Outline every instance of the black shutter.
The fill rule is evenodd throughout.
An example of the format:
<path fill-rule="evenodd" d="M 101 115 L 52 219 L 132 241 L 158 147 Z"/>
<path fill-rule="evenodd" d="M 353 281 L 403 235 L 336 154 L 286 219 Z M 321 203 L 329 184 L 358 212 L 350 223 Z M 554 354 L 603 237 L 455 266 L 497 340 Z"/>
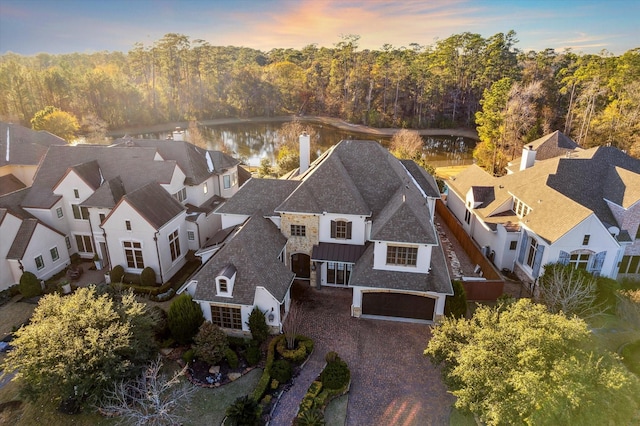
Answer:
<path fill-rule="evenodd" d="M 332 220 L 331 223 L 331 238 L 336 238 L 336 222 Z"/>
<path fill-rule="evenodd" d="M 351 239 L 352 237 L 352 222 L 347 222 L 346 227 L 346 239 Z"/>

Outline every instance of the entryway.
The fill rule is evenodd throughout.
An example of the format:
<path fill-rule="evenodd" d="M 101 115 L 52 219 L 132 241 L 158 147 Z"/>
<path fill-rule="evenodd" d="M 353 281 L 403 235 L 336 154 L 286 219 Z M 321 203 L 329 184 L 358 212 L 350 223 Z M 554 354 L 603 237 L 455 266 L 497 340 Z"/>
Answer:
<path fill-rule="evenodd" d="M 291 255 L 291 271 L 296 274 L 296 279 L 310 279 L 311 269 L 311 265 L 310 256 L 306 254 L 302 253 L 296 253 Z"/>

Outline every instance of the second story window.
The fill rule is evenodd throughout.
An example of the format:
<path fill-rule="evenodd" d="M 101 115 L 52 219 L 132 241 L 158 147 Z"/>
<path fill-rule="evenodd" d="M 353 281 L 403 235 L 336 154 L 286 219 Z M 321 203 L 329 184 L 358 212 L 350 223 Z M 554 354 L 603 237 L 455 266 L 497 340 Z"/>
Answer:
<path fill-rule="evenodd" d="M 306 236 L 306 226 L 304 225 L 296 225 L 292 224 L 291 227 L 291 236 L 299 236 L 303 237 Z"/>
<path fill-rule="evenodd" d="M 188 240 L 193 241 L 195 240 L 195 235 L 194 231 L 187 231 L 187 236 Z"/>
<path fill-rule="evenodd" d="M 208 192 L 208 187 L 207 183 L 204 183 L 203 186 L 203 190 L 204 194 L 207 194 Z"/>
<path fill-rule="evenodd" d="M 177 192 L 178 193 L 173 194 L 173 197 L 182 203 L 182 202 L 186 200 L 187 197 L 186 188 L 182 188 L 182 189 Z"/>
<path fill-rule="evenodd" d="M 418 247 L 392 246 L 387 246 L 387 259 L 386 263 L 392 265 L 417 266 L 417 257 Z"/>
<path fill-rule="evenodd" d="M 231 175 L 224 175 L 223 178 L 223 185 L 224 189 L 229 189 L 231 186 Z"/>
<path fill-rule="evenodd" d="M 174 261 L 179 257 L 181 253 L 179 239 L 178 230 L 176 230 L 168 236 L 171 255 L 172 262 L 173 261 Z"/>
<path fill-rule="evenodd" d="M 88 208 L 84 207 L 80 207 L 80 206 L 76 204 L 72 204 L 72 207 L 74 219 L 81 220 L 88 220 L 89 218 L 89 213 Z"/>
<path fill-rule="evenodd" d="M 101 224 L 104 222 L 105 218 L 105 214 L 101 213 L 99 215 L 99 220 Z"/>
<path fill-rule="evenodd" d="M 125 223 L 126 230 L 131 231 L 132 229 L 131 222 L 128 220 L 126 220 Z"/>
<path fill-rule="evenodd" d="M 331 221 L 331 238 L 338 239 L 352 239 L 352 222 L 348 222 L 343 220 L 338 220 L 336 221 Z"/>
<path fill-rule="evenodd" d="M 77 189 L 72 190 L 74 191 L 74 196 L 77 200 L 78 199 L 80 198 L 79 191 L 79 190 Z"/>
<path fill-rule="evenodd" d="M 590 235 L 586 234 L 588 235 L 584 235 L 582 245 L 588 245 L 590 240 Z"/>
<path fill-rule="evenodd" d="M 58 218 L 62 218 L 63 216 L 63 211 L 62 207 L 58 207 L 56 210 L 56 213 Z"/>

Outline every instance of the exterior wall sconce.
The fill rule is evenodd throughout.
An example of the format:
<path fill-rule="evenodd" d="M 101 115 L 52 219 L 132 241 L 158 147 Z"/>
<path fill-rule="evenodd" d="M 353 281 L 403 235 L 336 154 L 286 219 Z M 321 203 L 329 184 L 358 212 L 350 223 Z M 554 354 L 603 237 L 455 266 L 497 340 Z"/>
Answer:
<path fill-rule="evenodd" d="M 273 311 L 273 307 L 272 306 L 271 311 L 268 315 L 268 320 L 269 322 L 273 322 L 275 318 Z"/>
<path fill-rule="evenodd" d="M 316 263 L 314 262 L 311 267 L 312 272 L 313 271 L 316 271 Z"/>

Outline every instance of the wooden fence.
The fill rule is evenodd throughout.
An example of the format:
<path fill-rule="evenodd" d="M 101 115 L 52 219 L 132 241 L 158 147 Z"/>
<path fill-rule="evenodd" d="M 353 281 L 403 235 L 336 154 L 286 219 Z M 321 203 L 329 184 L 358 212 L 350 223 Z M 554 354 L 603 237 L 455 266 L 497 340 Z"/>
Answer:
<path fill-rule="evenodd" d="M 495 301 L 499 296 L 503 294 L 504 286 L 504 281 L 501 275 L 494 265 L 484 256 L 476 242 L 471 239 L 458 220 L 446 206 L 442 200 L 437 200 L 436 205 L 436 210 L 445 226 L 447 226 L 462 248 L 473 263 L 481 268 L 483 276 L 486 280 L 482 281 L 464 281 L 463 284 L 465 288 L 467 300 L 488 301 Z"/>

